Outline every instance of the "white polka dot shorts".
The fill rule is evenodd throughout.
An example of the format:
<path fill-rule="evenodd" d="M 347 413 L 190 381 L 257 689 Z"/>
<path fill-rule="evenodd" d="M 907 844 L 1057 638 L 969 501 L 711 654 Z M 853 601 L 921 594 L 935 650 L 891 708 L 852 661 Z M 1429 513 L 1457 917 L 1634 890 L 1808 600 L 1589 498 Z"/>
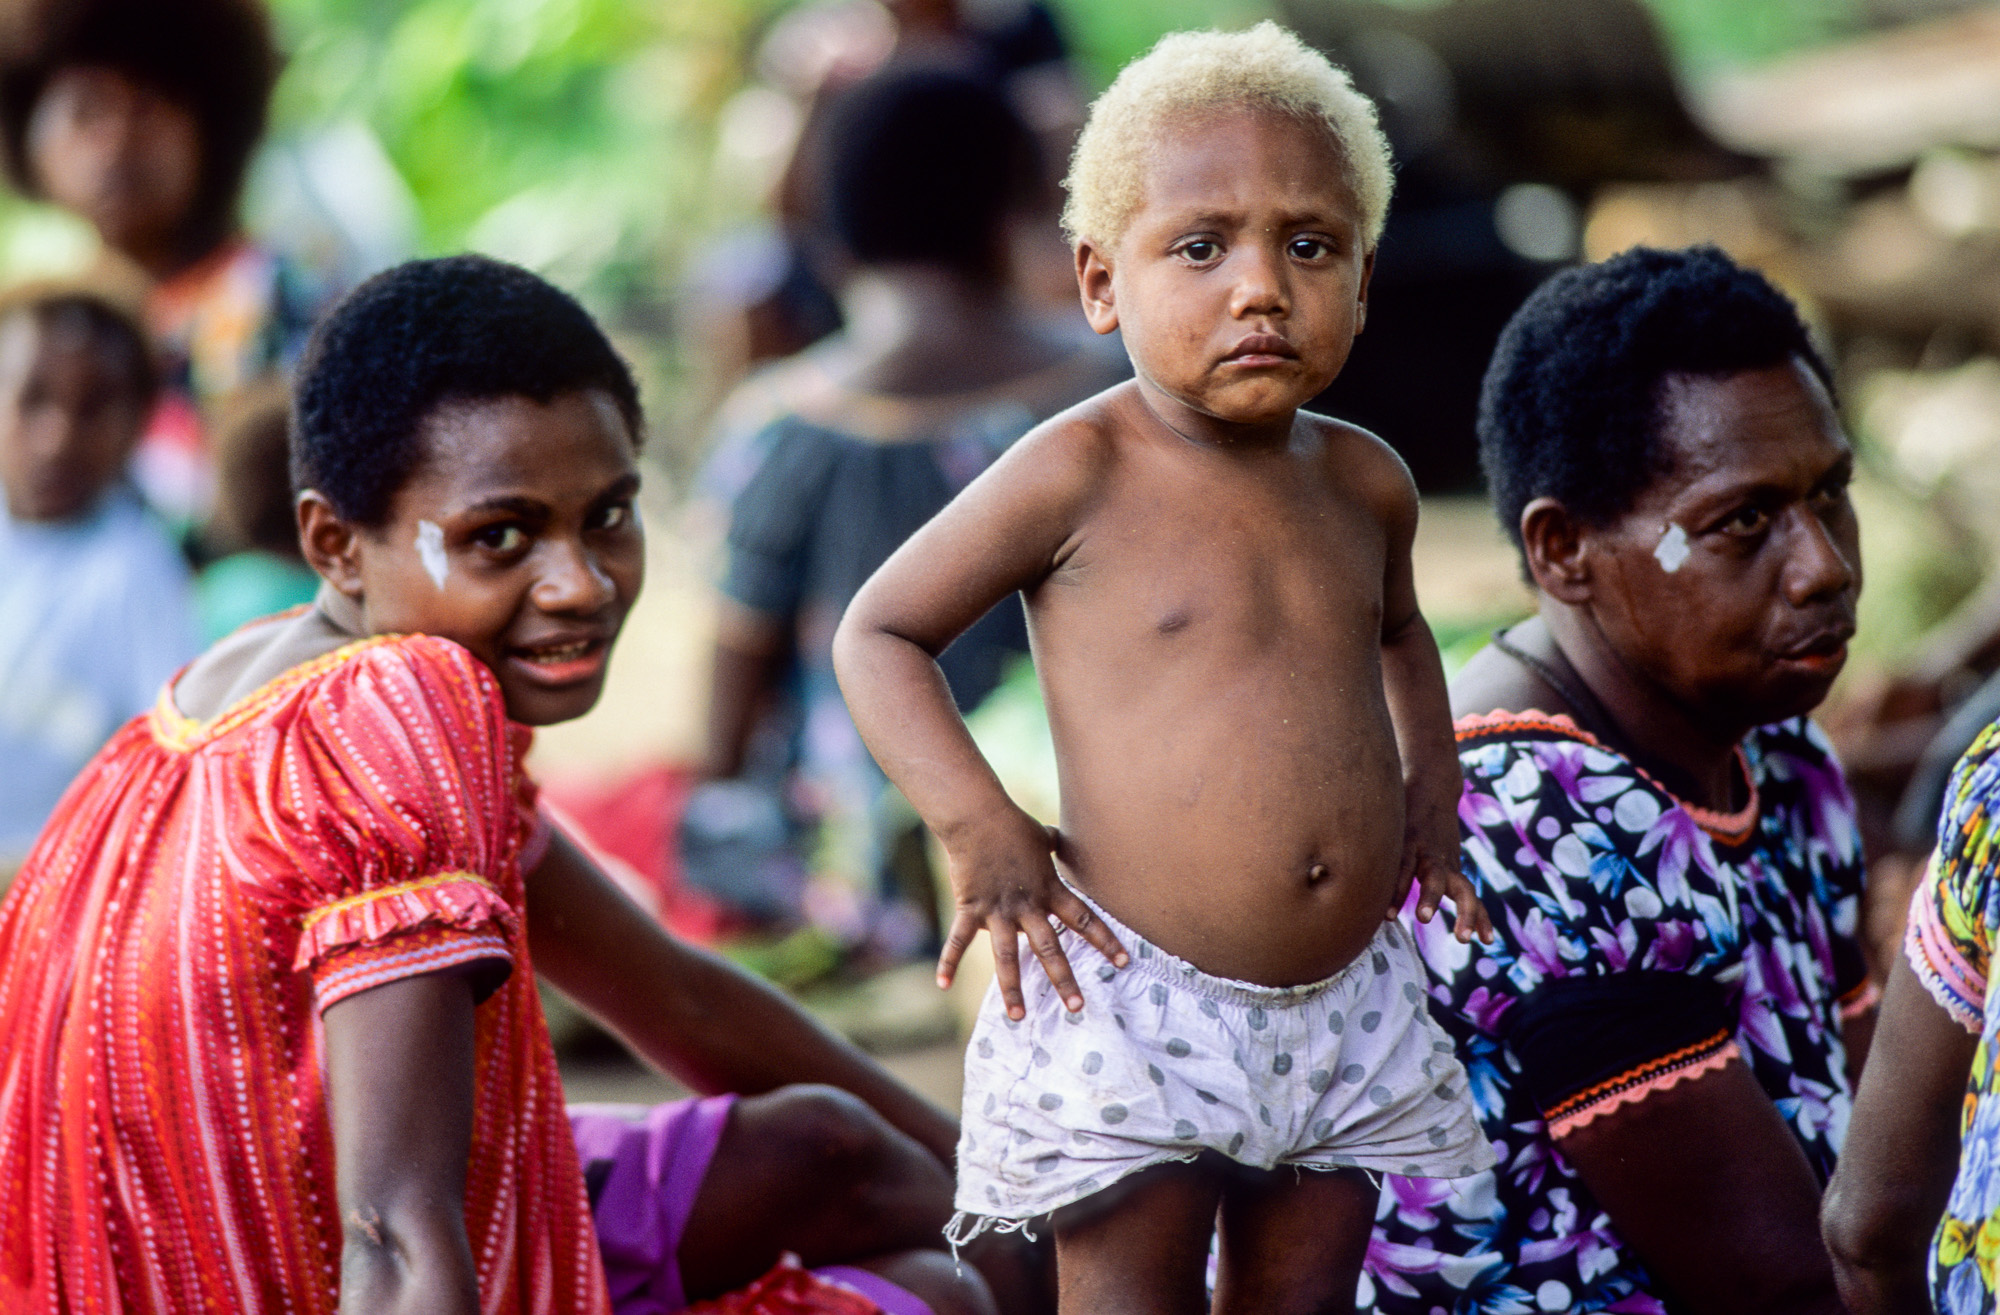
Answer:
<path fill-rule="evenodd" d="M 1084 991 L 1085 1009 L 1071 1015 L 1029 953 L 1023 955 L 1024 1021 L 1007 1019 L 996 987 L 988 990 L 968 1050 L 953 1234 L 961 1240 L 1066 1206 L 1146 1167 L 1212 1150 L 1253 1167 L 1359 1168 L 1422 1177 L 1457 1178 L 1494 1165 L 1451 1042 L 1424 1007 L 1422 962 L 1408 933 L 1397 921 L 1385 922 L 1368 949 L 1337 975 L 1310 985 L 1274 989 L 1212 976 L 1152 945 L 1092 903 L 1132 956 L 1128 969 L 1117 971 L 1085 939 L 1064 928 L 1061 941 Z"/>

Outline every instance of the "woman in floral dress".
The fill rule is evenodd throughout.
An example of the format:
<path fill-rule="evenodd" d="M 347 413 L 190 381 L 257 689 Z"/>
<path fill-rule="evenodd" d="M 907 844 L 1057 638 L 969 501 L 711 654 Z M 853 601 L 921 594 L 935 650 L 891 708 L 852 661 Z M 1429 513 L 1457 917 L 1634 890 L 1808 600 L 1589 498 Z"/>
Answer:
<path fill-rule="evenodd" d="M 1820 1194 L 1840 1148 L 1873 1001 L 1855 934 L 1862 871 L 1851 798 L 1824 739 L 1806 719 L 1842 667 L 1860 582 L 1857 528 L 1846 490 L 1853 456 L 1831 405 L 1827 371 L 1785 298 L 1715 250 L 1639 251 L 1552 278 L 1508 326 L 1488 375 L 1481 415 L 1482 456 L 1500 513 L 1538 593 L 1538 615 L 1502 634 L 1463 671 L 1452 690 L 1464 775 L 1464 853 L 1500 935 L 1490 948 L 1417 929 L 1432 977 L 1432 1012 L 1457 1041 L 1499 1166 L 1482 1177 L 1446 1184 L 1390 1177 L 1383 1194 L 1367 1279 L 1380 1312 L 1837 1312 L 1840 1308 L 1816 1221 Z"/>

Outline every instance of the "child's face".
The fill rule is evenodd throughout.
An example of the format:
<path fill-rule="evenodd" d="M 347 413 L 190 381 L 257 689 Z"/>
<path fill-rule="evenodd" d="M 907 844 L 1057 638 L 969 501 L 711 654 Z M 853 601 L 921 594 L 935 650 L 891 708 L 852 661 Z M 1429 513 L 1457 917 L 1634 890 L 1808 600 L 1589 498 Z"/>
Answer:
<path fill-rule="evenodd" d="M 27 145 L 34 176 L 49 200 L 89 221 L 109 245 L 146 262 L 171 253 L 190 211 L 200 179 L 201 157 L 199 134 L 193 115 L 185 108 L 112 69 L 86 66 L 62 69 L 49 79 L 28 124 Z"/>
<path fill-rule="evenodd" d="M 1363 252 L 1362 210 L 1346 177 L 1341 149 L 1324 128 L 1280 113 L 1244 107 L 1169 122 L 1155 140 L 1141 206 L 1109 253 L 1086 241 L 1078 246 L 1078 273 L 1087 315 L 1099 333 L 1119 329 L 1141 377 L 1198 412 L 1235 424 L 1281 421 L 1334 380 L 1363 324 L 1372 253 Z"/>
<path fill-rule="evenodd" d="M 610 648 L 642 583 L 644 539 L 633 508 L 639 482 L 631 434 L 611 399 L 595 391 L 563 395 L 544 405 L 521 396 L 447 405 L 423 425 L 426 459 L 396 495 L 384 526 L 361 530 L 331 519 L 313 494 L 302 499 L 302 538 L 313 565 L 359 614 L 349 620 L 363 633 L 428 633 L 459 642 L 496 673 L 511 719 L 538 726 L 578 717 L 594 705 L 602 689 Z"/>
<path fill-rule="evenodd" d="M 21 521 L 66 521 L 86 511 L 121 473 L 143 425 L 144 411 L 133 385 L 131 361 L 120 361 L 101 335 L 87 326 L 58 321 L 48 323 L 31 313 L 17 313 L 0 324 L 0 485 L 4 485 L 9 515 Z"/>

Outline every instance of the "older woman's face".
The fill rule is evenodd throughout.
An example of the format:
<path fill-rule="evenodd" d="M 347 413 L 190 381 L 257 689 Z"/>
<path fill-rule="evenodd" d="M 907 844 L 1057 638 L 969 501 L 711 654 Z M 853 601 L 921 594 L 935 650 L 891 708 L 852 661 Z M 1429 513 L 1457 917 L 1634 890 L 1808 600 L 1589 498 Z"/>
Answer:
<path fill-rule="evenodd" d="M 1617 654 L 1701 717 L 1748 727 L 1802 714 L 1819 705 L 1844 664 L 1861 583 L 1858 529 L 1848 492 L 1853 452 L 1822 384 L 1801 361 L 1726 377 L 1670 376 L 1663 401 L 1662 432 L 1673 465 L 1617 524 L 1591 533 L 1591 611 Z"/>

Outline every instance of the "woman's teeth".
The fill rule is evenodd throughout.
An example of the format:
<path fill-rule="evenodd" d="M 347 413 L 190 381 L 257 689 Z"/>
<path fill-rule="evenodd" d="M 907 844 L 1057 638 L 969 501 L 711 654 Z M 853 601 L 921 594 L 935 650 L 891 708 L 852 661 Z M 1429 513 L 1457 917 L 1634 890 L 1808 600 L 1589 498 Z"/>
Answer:
<path fill-rule="evenodd" d="M 526 651 L 525 656 L 531 662 L 546 665 L 556 665 L 581 659 L 588 654 L 592 646 L 592 641 L 581 641 L 570 645 Z"/>

